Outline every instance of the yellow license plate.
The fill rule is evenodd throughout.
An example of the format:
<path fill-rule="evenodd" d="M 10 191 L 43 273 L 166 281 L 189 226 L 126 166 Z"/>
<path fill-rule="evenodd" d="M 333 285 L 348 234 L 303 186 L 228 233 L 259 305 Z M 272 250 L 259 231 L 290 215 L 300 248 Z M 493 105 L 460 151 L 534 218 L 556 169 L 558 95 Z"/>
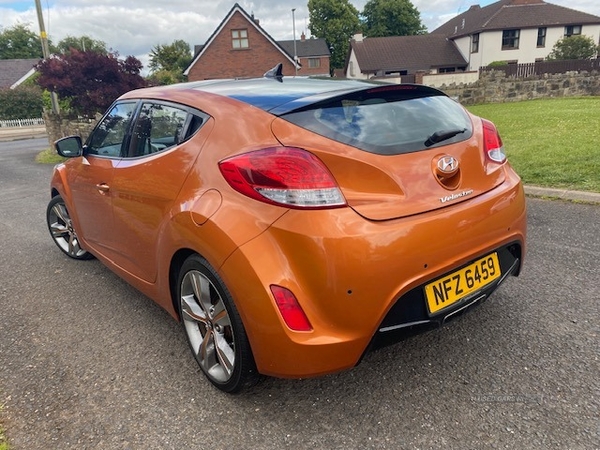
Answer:
<path fill-rule="evenodd" d="M 442 309 L 458 302 L 462 299 L 485 286 L 501 276 L 501 272 L 499 263 L 497 253 L 493 253 L 480 259 L 465 267 L 426 285 L 425 292 L 427 302 L 430 313 L 435 313 Z"/>

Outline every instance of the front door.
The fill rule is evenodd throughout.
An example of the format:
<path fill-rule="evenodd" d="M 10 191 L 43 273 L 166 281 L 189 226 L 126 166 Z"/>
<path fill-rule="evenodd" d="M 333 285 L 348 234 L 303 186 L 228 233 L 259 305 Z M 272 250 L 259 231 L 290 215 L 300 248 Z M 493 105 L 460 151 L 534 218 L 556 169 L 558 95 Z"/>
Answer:
<path fill-rule="evenodd" d="M 128 102 L 115 105 L 96 127 L 90 136 L 77 166 L 73 165 L 68 175 L 68 183 L 71 188 L 71 196 L 81 237 L 89 248 L 94 252 L 110 258 L 114 250 L 114 220 L 112 206 L 113 197 L 112 186 L 115 168 L 121 160 L 122 152 L 130 123 L 136 106 L 136 102 Z"/>

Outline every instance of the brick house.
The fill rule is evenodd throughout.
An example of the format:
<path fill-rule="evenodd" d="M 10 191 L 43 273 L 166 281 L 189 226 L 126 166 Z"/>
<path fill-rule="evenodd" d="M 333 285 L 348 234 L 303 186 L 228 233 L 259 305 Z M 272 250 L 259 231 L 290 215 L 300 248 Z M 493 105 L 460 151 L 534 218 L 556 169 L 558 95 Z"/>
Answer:
<path fill-rule="evenodd" d="M 299 40 L 296 41 L 296 53 L 300 67 L 297 75 L 305 76 L 309 75 L 314 76 L 330 76 L 330 51 L 324 39 L 313 39 L 315 38 L 306 39 L 305 34 L 302 33 Z M 284 48 L 288 54 L 294 55 L 294 40 L 286 40 L 284 41 L 278 41 L 279 45 Z"/>
<path fill-rule="evenodd" d="M 277 42 L 260 26 L 259 21 L 245 11 L 236 3 L 204 45 L 196 46 L 195 58 L 184 72 L 189 81 L 209 79 L 261 77 L 267 71 L 279 63 L 283 63 L 283 74 L 292 77 L 296 72 L 296 65 L 294 61 L 293 40 Z M 296 42 L 296 51 L 298 58 L 297 70 L 298 75 L 329 75 L 329 65 L 330 53 L 324 39 L 305 39 L 303 34 Z"/>

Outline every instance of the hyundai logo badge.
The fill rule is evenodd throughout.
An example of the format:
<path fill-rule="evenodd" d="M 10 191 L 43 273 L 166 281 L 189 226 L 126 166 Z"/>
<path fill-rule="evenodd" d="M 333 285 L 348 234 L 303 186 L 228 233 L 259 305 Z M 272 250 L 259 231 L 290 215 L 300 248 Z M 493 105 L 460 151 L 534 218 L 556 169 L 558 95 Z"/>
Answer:
<path fill-rule="evenodd" d="M 457 159 L 451 156 L 444 156 L 439 159 L 437 163 L 437 167 L 440 172 L 444 174 L 451 174 L 455 173 L 458 169 L 459 164 Z"/>

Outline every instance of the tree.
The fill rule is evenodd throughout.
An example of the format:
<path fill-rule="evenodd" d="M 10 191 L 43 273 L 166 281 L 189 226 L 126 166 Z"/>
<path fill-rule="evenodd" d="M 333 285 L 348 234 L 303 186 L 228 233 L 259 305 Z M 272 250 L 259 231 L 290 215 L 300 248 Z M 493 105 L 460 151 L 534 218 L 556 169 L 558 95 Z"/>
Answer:
<path fill-rule="evenodd" d="M 17 24 L 12 27 L 4 29 L 0 34 L 0 59 L 29 59 L 42 58 L 43 56 L 40 38 L 24 24 Z"/>
<path fill-rule="evenodd" d="M 161 69 L 153 72 L 148 76 L 147 75 L 146 79 L 149 85 L 153 86 L 162 85 L 166 85 L 175 84 L 180 82 L 185 81 L 185 77 L 182 72 L 175 72 Z"/>
<path fill-rule="evenodd" d="M 365 5 L 362 14 L 365 35 L 371 37 L 402 36 L 422 34 L 426 34 L 426 28 L 421 21 L 420 14 L 410 0 L 368 0 Z"/>
<path fill-rule="evenodd" d="M 353 34 L 361 29 L 358 11 L 348 0 L 308 0 L 308 6 L 310 23 L 309 28 L 311 32 L 315 37 L 324 38 L 331 50 L 331 69 L 343 68 L 349 46 L 349 41 Z"/>
<path fill-rule="evenodd" d="M 69 100 L 74 113 L 91 117 L 98 112 L 103 112 L 117 97 L 130 90 L 145 86 L 145 80 L 139 75 L 143 64 L 133 56 L 129 56 L 124 60 L 119 59 L 117 53 L 110 53 L 105 55 L 92 51 L 84 52 L 72 49 L 70 53 L 62 55 L 55 55 L 50 58 L 39 63 L 37 67 L 39 74 L 37 81 L 42 88 L 55 92 L 62 98 Z"/>
<path fill-rule="evenodd" d="M 572 35 L 574 36 L 563 37 L 557 41 L 547 59 L 550 60 L 566 60 L 591 59 L 596 56 L 600 50 L 600 46 L 596 45 L 593 38 L 580 35 Z"/>
<path fill-rule="evenodd" d="M 96 40 L 86 35 L 78 37 L 69 35 L 61 40 L 52 50 L 53 53 L 58 53 L 67 54 L 73 49 L 80 51 L 93 51 L 105 55 L 109 53 L 105 42 L 100 40 Z"/>
<path fill-rule="evenodd" d="M 149 67 L 151 71 L 151 80 L 158 84 L 170 84 L 173 82 L 178 82 L 186 80 L 183 73 L 192 61 L 192 55 L 190 45 L 182 40 L 175 40 L 171 45 L 157 45 L 153 47 L 150 53 L 150 60 Z"/>

